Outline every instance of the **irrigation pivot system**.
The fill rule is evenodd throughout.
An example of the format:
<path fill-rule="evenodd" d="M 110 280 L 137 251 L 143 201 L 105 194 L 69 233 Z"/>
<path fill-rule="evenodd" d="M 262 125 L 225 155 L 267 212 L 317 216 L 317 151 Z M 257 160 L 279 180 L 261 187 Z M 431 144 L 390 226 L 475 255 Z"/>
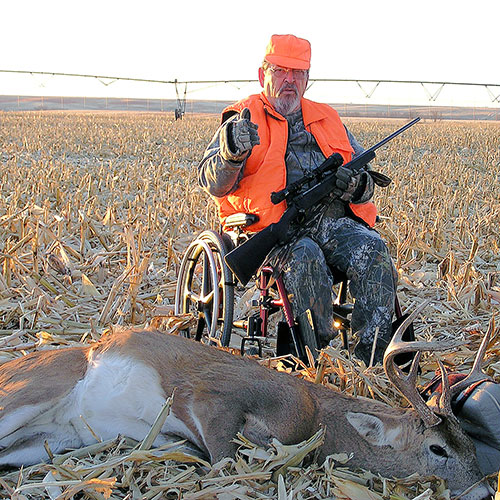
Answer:
<path fill-rule="evenodd" d="M 240 80 L 197 80 L 181 81 L 176 79 L 172 80 L 165 80 L 134 78 L 127 77 L 83 74 L 18 70 L 6 70 L 0 69 L 0 73 L 4 73 L 51 76 L 72 77 L 96 79 L 104 85 L 108 86 L 117 81 L 123 81 L 175 85 L 177 103 L 175 111 L 176 120 L 184 115 L 186 106 L 186 96 L 188 92 L 188 85 L 197 85 L 202 84 L 206 85 L 231 84 L 256 83 L 256 79 Z M 435 102 L 445 86 L 455 86 L 482 87 L 486 89 L 492 103 L 500 103 L 500 83 L 481 83 L 459 82 L 431 81 L 407 80 L 361 79 L 313 78 L 309 80 L 309 87 L 318 82 L 331 82 L 356 83 L 367 98 L 371 98 L 380 84 L 417 84 L 422 86 L 431 102 Z M 371 85 L 371 89 L 367 90 L 366 85 Z M 431 91 L 430 87 L 434 87 Z"/>

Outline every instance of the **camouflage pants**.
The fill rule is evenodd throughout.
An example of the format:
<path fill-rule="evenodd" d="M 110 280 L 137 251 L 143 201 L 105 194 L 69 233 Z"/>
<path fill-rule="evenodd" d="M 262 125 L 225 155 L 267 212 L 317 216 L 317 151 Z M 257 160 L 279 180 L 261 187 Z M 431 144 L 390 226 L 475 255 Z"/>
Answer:
<path fill-rule="evenodd" d="M 333 290 L 335 270 L 340 271 L 346 275 L 349 280 L 349 291 L 355 301 L 351 322 L 352 332 L 359 340 L 355 350 L 356 356 L 369 364 L 375 332 L 378 327 L 377 344 L 375 354 L 375 362 L 380 362 L 392 334 L 392 320 L 395 299 L 397 274 L 386 246 L 378 233 L 347 217 L 336 219 L 323 216 L 313 232 L 297 240 L 291 248 L 282 269 L 284 282 L 296 316 L 308 309 L 312 310 L 321 343 L 324 346 L 336 333 L 333 324 L 332 302 L 334 298 Z"/>

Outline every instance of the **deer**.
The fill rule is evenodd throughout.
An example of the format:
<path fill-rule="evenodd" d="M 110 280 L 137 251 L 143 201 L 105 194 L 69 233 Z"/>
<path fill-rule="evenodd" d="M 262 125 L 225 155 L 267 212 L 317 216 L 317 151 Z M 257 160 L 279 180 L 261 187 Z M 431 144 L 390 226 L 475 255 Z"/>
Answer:
<path fill-rule="evenodd" d="M 472 441 L 461 428 L 451 409 L 450 401 L 453 391 L 443 374 L 440 398 L 426 403 L 415 388 L 421 352 L 443 350 L 442 345 L 417 340 L 408 342 L 402 340 L 402 334 L 416 314 L 412 314 L 400 325 L 385 353 L 384 367 L 389 379 L 411 404 L 409 408 L 393 407 L 375 400 L 346 395 L 324 385 L 310 382 L 266 367 L 247 357 L 238 356 L 184 337 L 147 329 L 116 331 L 89 345 L 36 351 L 0 365 L 0 467 L 16 467 L 48 461 L 45 441 L 54 454 L 94 443 L 97 435 L 102 439 L 113 439 L 119 434 L 141 441 L 146 436 L 166 399 L 174 392 L 169 414 L 154 444 L 158 447 L 173 436 L 186 440 L 213 464 L 226 457 L 234 457 L 238 449 L 234 439 L 240 433 L 257 445 L 267 446 L 274 437 L 286 445 L 305 441 L 322 427 L 326 427 L 324 440 L 316 457 L 321 463 L 329 454 L 345 452 L 352 455 L 347 467 L 367 469 L 387 477 L 405 477 L 416 472 L 425 475 L 436 475 L 445 479 L 452 494 L 467 500 L 489 498 L 492 491 L 480 472 Z M 416 352 L 408 375 L 393 361 L 401 352 Z"/>

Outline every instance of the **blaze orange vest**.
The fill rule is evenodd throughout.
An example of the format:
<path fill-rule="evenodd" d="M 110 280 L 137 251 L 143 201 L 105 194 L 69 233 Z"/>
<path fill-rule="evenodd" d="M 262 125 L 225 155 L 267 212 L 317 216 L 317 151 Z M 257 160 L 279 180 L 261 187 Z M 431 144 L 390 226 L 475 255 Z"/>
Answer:
<path fill-rule="evenodd" d="M 274 206 L 270 199 L 271 192 L 283 189 L 286 185 L 286 173 L 285 156 L 288 139 L 288 124 L 286 119 L 275 111 L 262 93 L 253 95 L 226 108 L 223 112 L 223 120 L 226 113 L 234 111 L 239 112 L 246 107 L 250 110 L 252 122 L 258 124 L 260 144 L 254 147 L 245 164 L 243 177 L 235 191 L 223 197 L 214 197 L 219 209 L 220 220 L 223 225 L 227 216 L 238 212 L 253 213 L 259 215 L 259 221 L 249 226 L 248 231 L 256 232 L 279 220 L 286 208 L 286 201 Z M 336 111 L 328 105 L 302 99 L 301 103 L 304 124 L 306 128 L 315 138 L 323 154 L 327 157 L 336 152 L 341 154 L 345 163 L 351 160 L 353 151 L 345 129 Z M 370 225 L 374 225 L 376 214 L 375 206 L 370 202 L 362 204 L 350 204 L 351 211 Z"/>

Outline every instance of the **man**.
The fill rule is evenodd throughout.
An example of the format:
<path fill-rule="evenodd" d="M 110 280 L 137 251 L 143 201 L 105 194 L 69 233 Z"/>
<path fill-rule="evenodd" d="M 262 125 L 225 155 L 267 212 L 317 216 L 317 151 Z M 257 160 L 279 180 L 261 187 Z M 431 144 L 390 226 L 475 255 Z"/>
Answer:
<path fill-rule="evenodd" d="M 225 109 L 222 116 L 222 123 L 208 147 L 199 167 L 199 183 L 217 202 L 222 223 L 232 213 L 242 212 L 258 214 L 260 220 L 249 227 L 248 231 L 259 231 L 280 218 L 286 207 L 285 202 L 273 206 L 269 193 L 282 189 L 316 167 L 335 151 L 341 154 L 345 164 L 363 150 L 332 108 L 303 98 L 308 83 L 311 49 L 308 41 L 291 35 L 273 35 L 267 47 L 263 64 L 259 71 L 259 81 L 263 89 L 261 94 L 253 95 Z M 336 270 L 346 274 L 350 281 L 350 293 L 356 299 L 351 324 L 353 333 L 359 338 L 354 353 L 368 365 L 373 352 L 375 362 L 380 362 L 391 335 L 396 285 L 396 273 L 386 246 L 376 231 L 370 228 L 375 222 L 376 210 L 370 201 L 374 190 L 374 181 L 368 170 L 355 174 L 343 166 L 337 170 L 334 194 L 321 209 L 308 214 L 304 225 L 297 228 L 299 236 L 294 240 L 280 266 L 296 317 L 308 309 L 312 311 L 322 348 L 334 335 L 332 304 L 333 274 Z"/>

